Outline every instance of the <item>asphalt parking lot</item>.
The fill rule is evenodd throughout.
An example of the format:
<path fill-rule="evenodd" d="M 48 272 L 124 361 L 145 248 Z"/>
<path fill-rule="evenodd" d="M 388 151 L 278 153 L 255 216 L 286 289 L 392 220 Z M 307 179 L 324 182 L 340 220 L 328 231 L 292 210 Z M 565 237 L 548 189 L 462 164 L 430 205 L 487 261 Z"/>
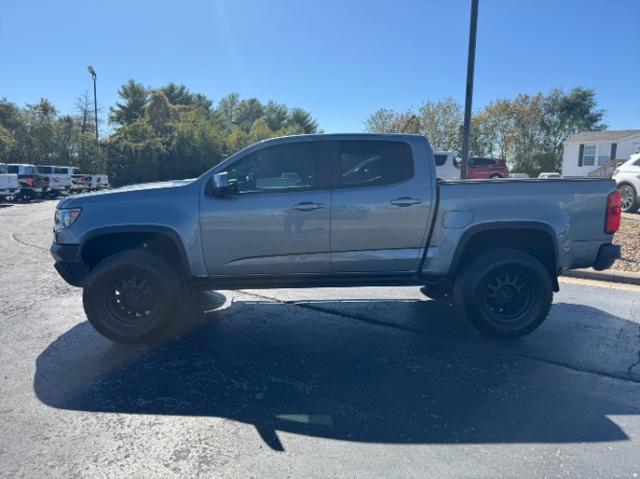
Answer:
<path fill-rule="evenodd" d="M 547 322 L 529 337 L 514 341 L 488 341 L 454 316 L 449 305 L 423 297 L 417 288 L 373 288 L 212 292 L 205 311 L 186 309 L 181 313 L 184 325 L 177 338 L 150 346 L 117 346 L 98 335 L 87 323 L 82 310 L 80 290 L 66 285 L 54 272 L 48 251 L 55 201 L 21 205 L 0 204 L 0 360 L 2 364 L 0 406 L 0 477 L 400 477 L 640 477 L 640 287 L 564 279 Z"/>

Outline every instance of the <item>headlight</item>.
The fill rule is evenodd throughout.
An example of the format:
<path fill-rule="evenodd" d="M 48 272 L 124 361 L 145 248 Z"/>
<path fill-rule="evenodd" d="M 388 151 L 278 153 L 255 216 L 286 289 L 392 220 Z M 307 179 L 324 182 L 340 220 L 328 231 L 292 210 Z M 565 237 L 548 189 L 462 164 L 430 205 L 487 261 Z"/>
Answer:
<path fill-rule="evenodd" d="M 80 215 L 82 210 L 79 208 L 74 208 L 72 209 L 60 209 L 56 210 L 55 217 L 55 222 L 54 231 L 59 231 L 63 229 L 67 228 L 74 224 Z"/>

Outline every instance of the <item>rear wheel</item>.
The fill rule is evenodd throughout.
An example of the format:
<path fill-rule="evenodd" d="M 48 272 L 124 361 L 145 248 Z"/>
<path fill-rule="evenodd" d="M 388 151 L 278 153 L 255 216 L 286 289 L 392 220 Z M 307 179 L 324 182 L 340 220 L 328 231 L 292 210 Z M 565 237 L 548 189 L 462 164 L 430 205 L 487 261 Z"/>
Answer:
<path fill-rule="evenodd" d="M 499 174 L 493 174 L 488 178 L 493 179 L 499 179 L 504 178 Z"/>
<path fill-rule="evenodd" d="M 632 185 L 628 184 L 621 184 L 618 188 L 622 198 L 622 210 L 625 212 L 636 212 L 640 207 L 637 193 L 635 189 Z"/>
<path fill-rule="evenodd" d="M 113 255 L 105 259 L 94 268 L 83 290 L 83 304 L 88 320 L 99 333 L 111 340 L 124 343 L 139 343 L 156 339 L 166 331 L 174 321 L 180 304 L 181 290 L 178 273 L 161 257 L 145 250 L 130 250 Z"/>
<path fill-rule="evenodd" d="M 467 266 L 457 280 L 455 291 L 457 304 L 474 327 L 487 336 L 501 338 L 515 338 L 525 335 L 537 328 L 547 316 L 553 299 L 553 288 L 550 274 L 540 262 L 529 254 L 514 249 L 493 249 L 479 255 Z"/>

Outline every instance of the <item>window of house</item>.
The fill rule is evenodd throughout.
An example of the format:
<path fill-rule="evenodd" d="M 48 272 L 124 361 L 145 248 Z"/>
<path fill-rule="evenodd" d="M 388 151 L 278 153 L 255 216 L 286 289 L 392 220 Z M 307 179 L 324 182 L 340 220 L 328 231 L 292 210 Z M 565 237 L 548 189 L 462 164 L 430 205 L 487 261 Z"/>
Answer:
<path fill-rule="evenodd" d="M 598 157 L 597 159 L 598 165 L 603 165 L 609 162 L 610 161 L 611 145 L 609 144 L 602 144 L 598 146 Z"/>
<path fill-rule="evenodd" d="M 594 166 L 595 164 L 596 150 L 596 145 L 586 145 L 584 146 L 583 157 L 583 166 Z"/>
<path fill-rule="evenodd" d="M 410 147 L 406 143 L 400 142 L 372 141 L 341 141 L 340 145 L 339 186 L 376 186 L 396 183 L 407 180 L 413 177 L 413 161 Z"/>

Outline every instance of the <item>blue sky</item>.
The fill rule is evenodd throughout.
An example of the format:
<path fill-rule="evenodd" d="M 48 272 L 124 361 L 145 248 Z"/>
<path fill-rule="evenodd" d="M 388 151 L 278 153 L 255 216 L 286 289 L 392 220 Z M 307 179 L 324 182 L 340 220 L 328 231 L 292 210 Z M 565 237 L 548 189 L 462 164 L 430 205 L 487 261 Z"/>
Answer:
<path fill-rule="evenodd" d="M 98 101 L 104 111 L 117 100 L 117 87 L 131 78 L 155 88 L 173 80 L 215 100 L 235 90 L 245 98 L 271 99 L 309 109 L 327 132 L 362 131 L 365 118 L 379 107 L 402 109 L 450 96 L 462 102 L 464 95 L 470 0 L 321 1 L 299 0 L 142 1 L 4 0 L 0 3 L 0 94 L 19 104 L 36 101 L 42 96 L 49 98 L 63 113 L 72 112 L 76 97 L 93 87 L 85 66 L 92 64 L 98 72 Z M 480 0 L 474 110 L 499 97 L 579 86 L 595 88 L 600 106 L 605 109 L 610 129 L 640 128 L 640 0 Z"/>

